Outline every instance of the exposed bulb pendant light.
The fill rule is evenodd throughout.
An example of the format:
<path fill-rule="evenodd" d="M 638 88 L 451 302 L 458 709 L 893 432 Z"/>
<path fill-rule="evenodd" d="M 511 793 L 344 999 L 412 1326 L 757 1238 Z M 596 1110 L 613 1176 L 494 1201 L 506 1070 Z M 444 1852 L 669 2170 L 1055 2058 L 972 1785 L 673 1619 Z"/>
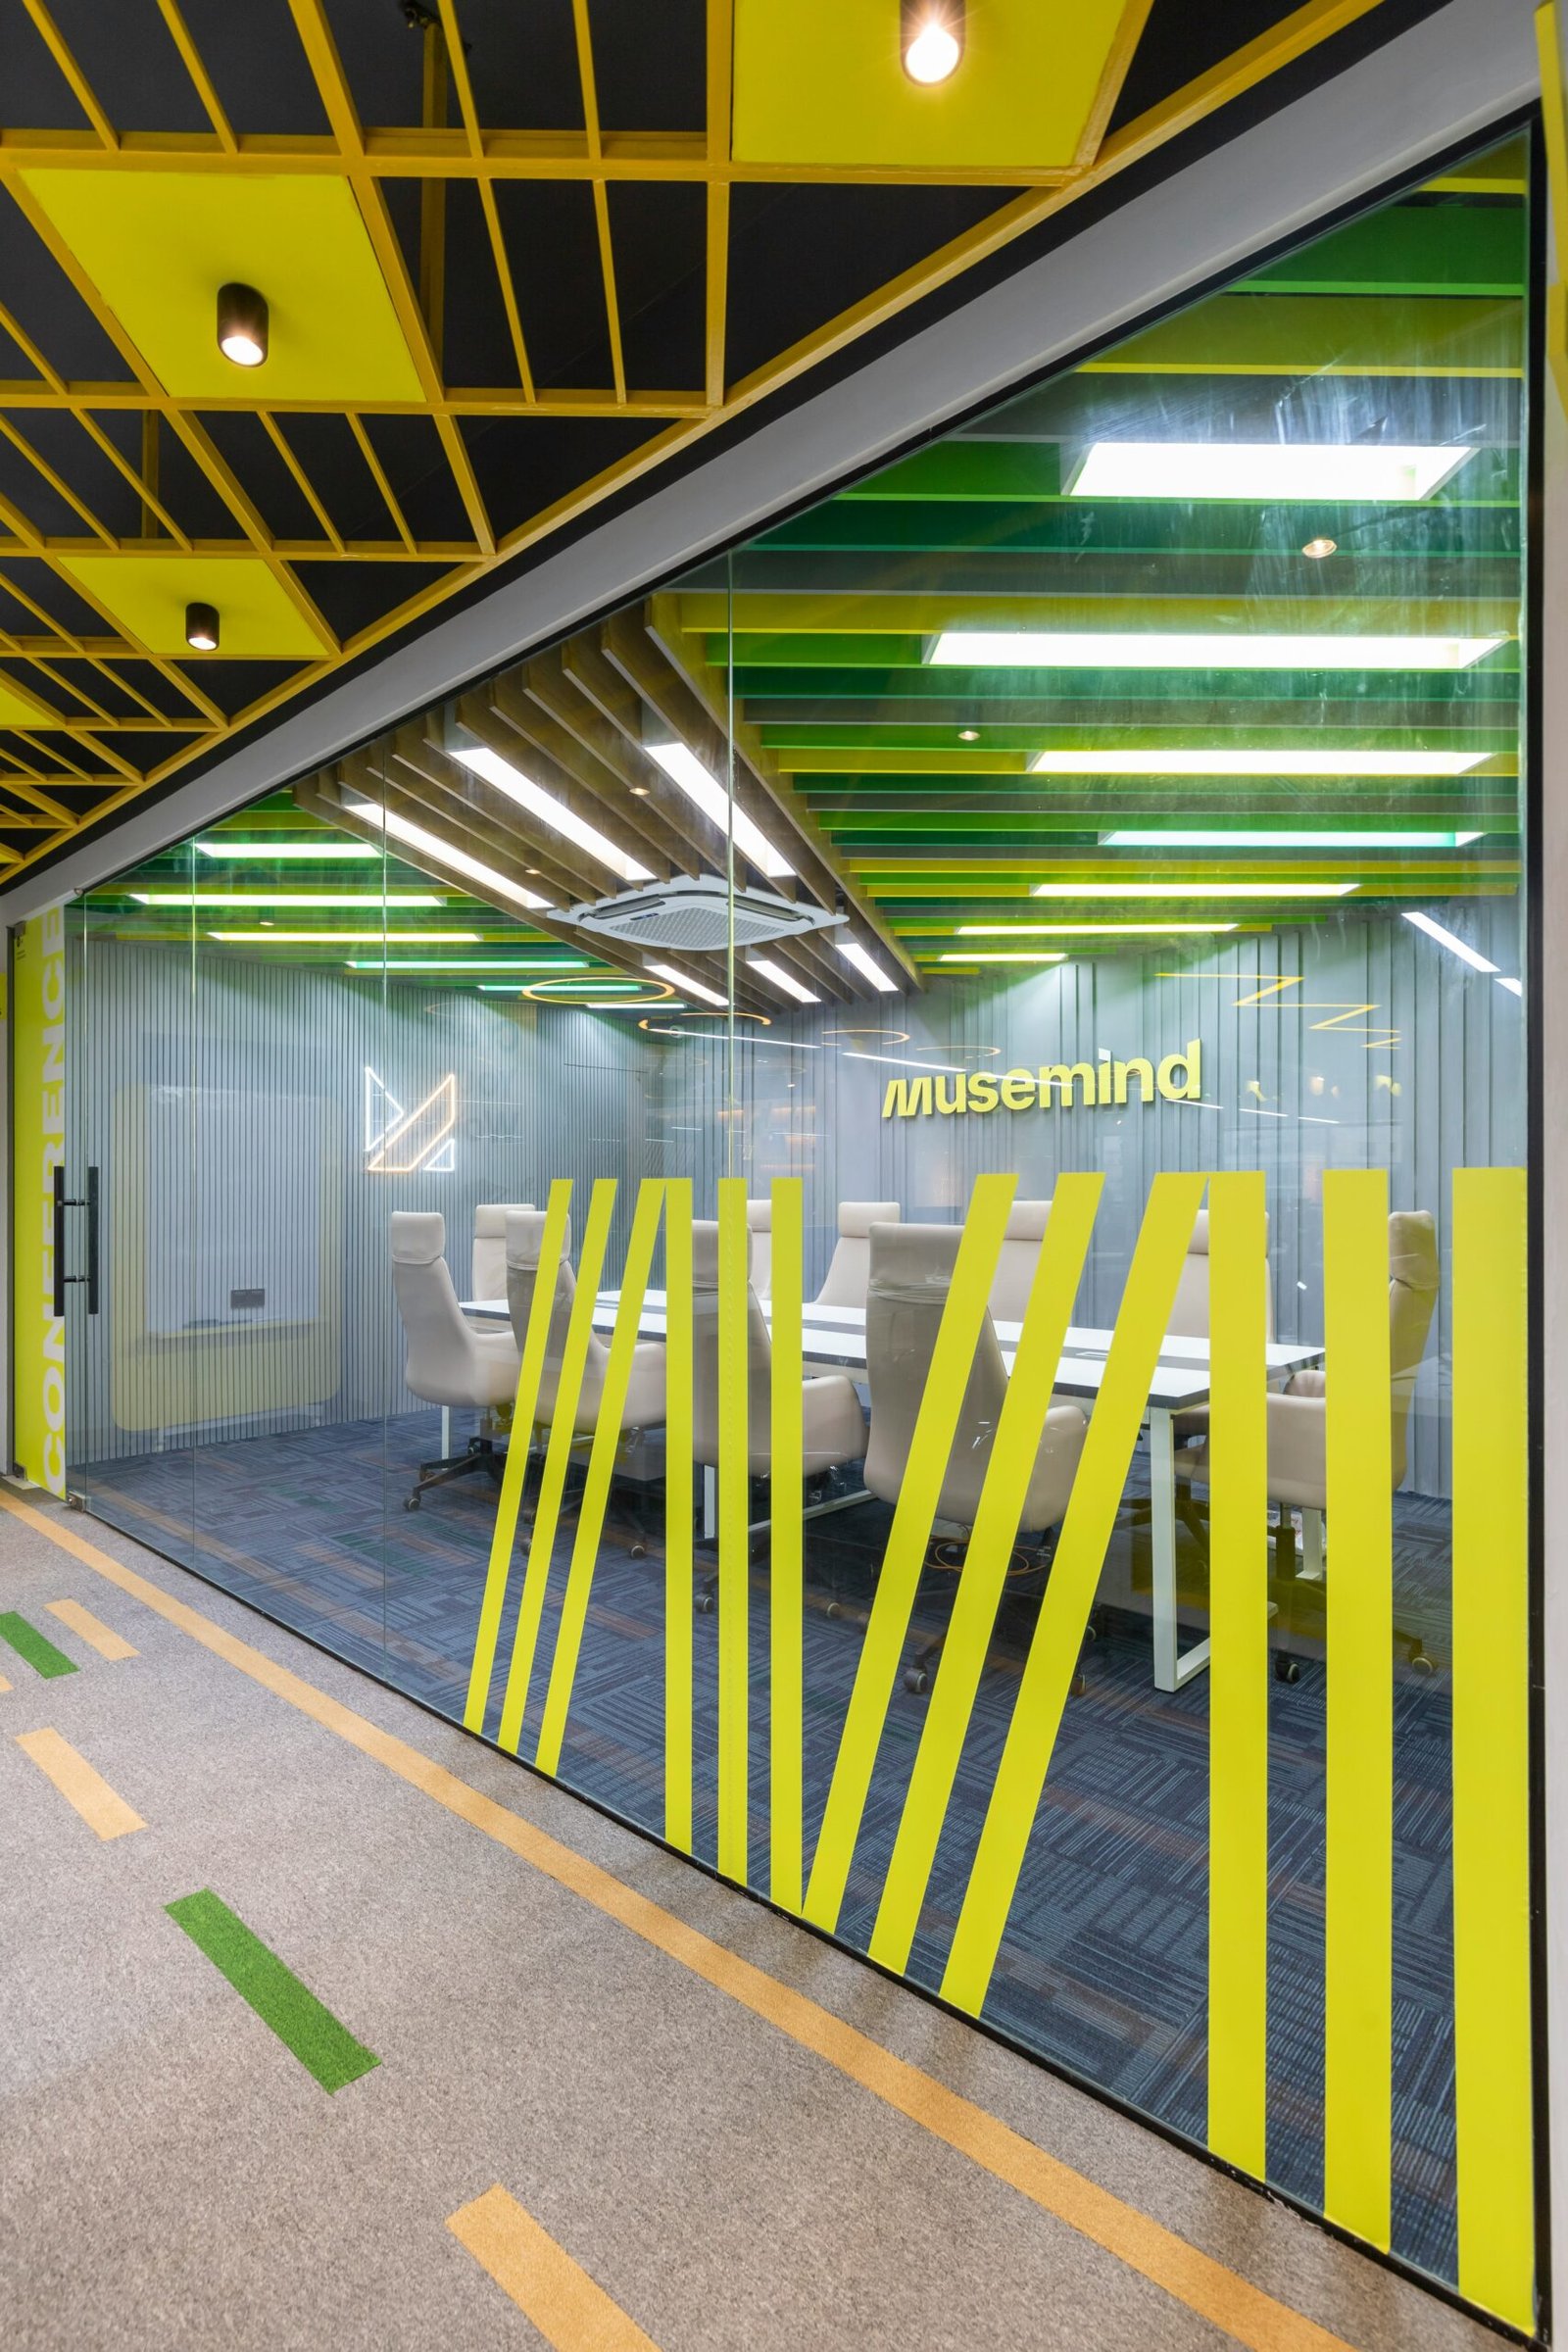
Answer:
<path fill-rule="evenodd" d="M 955 72 L 963 58 L 965 30 L 965 0 L 900 0 L 900 46 L 904 70 L 910 79 L 924 86 L 946 81 Z"/>
<path fill-rule="evenodd" d="M 269 350 L 269 310 L 265 297 L 253 287 L 233 280 L 219 288 L 217 311 L 218 342 L 226 359 L 243 368 L 259 367 L 267 361 Z"/>
<path fill-rule="evenodd" d="M 218 609 L 210 603 L 190 602 L 185 609 L 185 636 L 187 644 L 194 650 L 205 652 L 217 652 L 220 641 L 220 626 Z"/>

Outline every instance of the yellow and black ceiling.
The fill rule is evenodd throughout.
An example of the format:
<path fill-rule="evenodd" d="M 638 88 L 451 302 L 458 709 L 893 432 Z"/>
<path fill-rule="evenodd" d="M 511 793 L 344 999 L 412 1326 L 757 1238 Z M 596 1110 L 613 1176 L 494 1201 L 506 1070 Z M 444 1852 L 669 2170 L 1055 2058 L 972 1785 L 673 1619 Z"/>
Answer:
<path fill-rule="evenodd" d="M 804 375 L 1346 28 L 1421 14 L 1417 0 L 1226 0 L 1196 15 L 1184 0 L 972 0 L 964 73 L 945 93 L 916 92 L 897 65 L 897 0 L 0 0 L 0 878 L 13 876 L 424 615 Z M 273 319 L 267 365 L 242 371 L 217 351 L 215 289 L 234 278 L 262 287 Z M 219 609 L 219 650 L 193 653 L 183 623 L 191 601 Z"/>

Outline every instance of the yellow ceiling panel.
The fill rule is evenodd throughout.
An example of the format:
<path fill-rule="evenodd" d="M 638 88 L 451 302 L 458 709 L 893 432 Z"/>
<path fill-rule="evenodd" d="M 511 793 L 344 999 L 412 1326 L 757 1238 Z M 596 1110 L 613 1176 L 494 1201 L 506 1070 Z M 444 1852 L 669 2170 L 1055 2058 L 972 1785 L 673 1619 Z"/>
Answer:
<path fill-rule="evenodd" d="M 4 674 L 0 672 L 0 726 L 30 727 L 50 723 L 55 714 L 46 710 L 36 700 L 20 689 Z"/>
<path fill-rule="evenodd" d="M 340 177 L 142 172 L 120 174 L 111 185 L 100 172 L 35 168 L 20 176 L 168 392 L 183 399 L 249 397 L 257 400 L 419 401 L 422 389 L 351 189 Z M 266 296 L 270 312 L 270 358 L 257 368 L 240 368 L 221 355 L 215 335 L 218 287 L 230 279 L 254 285 Z"/>
<path fill-rule="evenodd" d="M 894 165 L 962 170 L 1016 164 L 1042 169 L 1073 167 L 1104 76 L 1124 64 L 1120 27 L 1141 24 L 1144 10 L 1123 0 L 1079 0 L 1070 8 L 1041 0 L 968 0 L 963 58 L 948 81 L 923 87 L 910 79 L 901 64 L 899 0 L 735 0 L 733 153 L 740 162 L 858 167 Z"/>
<path fill-rule="evenodd" d="M 121 553 L 72 558 L 61 565 L 98 606 L 113 615 L 129 634 L 156 655 L 187 655 L 183 613 L 189 602 L 214 604 L 220 614 L 220 657 L 245 660 L 313 659 L 330 652 L 265 562 L 260 559 Z"/>

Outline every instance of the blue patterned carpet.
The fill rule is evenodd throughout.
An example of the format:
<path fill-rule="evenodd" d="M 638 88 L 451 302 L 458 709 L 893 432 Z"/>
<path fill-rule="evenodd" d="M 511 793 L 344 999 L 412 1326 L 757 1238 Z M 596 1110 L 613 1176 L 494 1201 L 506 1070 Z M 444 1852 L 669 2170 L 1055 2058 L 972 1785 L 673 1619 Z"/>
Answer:
<path fill-rule="evenodd" d="M 1087 1690 L 1068 1705 L 985 2015 L 1029 2047 L 1200 2143 L 1205 2133 L 1208 1751 L 1206 1676 L 1169 1696 L 1153 1690 L 1148 1623 L 1134 1611 L 1105 1611 L 1085 1661 Z M 455 1718 L 464 1706 L 496 1499 L 488 1478 L 466 1479 L 429 1494 L 417 1514 L 401 1507 L 418 1461 L 439 1449 L 434 1412 L 160 1453 L 72 1471 L 94 1512 L 348 1659 Z M 1396 1666 L 1394 2251 L 1451 2283 L 1455 2271 L 1448 1678 Z M 1322 2192 L 1324 1672 L 1311 1629 L 1319 1592 L 1298 1593 L 1299 1683 L 1270 1685 L 1269 2179 L 1311 2205 Z M 663 1638 L 662 1547 L 631 1557 L 628 1521 L 614 1502 L 595 1580 L 562 1764 L 562 1779 L 656 1832 L 662 1824 Z M 819 1821 L 889 1518 L 871 1503 L 808 1526 L 805 1690 L 807 1847 Z M 909 1973 L 937 1985 L 1014 1698 L 1035 1604 L 1023 1591 L 1003 1601 Z M 900 1686 L 890 1708 L 840 1927 L 848 1942 L 867 1943 L 927 1700 Z M 1446 1505 L 1396 1498 L 1396 1616 L 1446 1660 Z M 766 1886 L 767 1576 L 765 1554 L 754 1571 L 751 1614 L 753 1882 Z M 715 1855 L 716 1616 L 696 1617 L 696 1851 Z M 569 1549 L 569 1517 L 556 1554 L 521 1752 L 532 1754 Z M 927 1571 L 916 1630 L 940 1633 L 952 1579 Z M 1135 1587 L 1147 1587 L 1147 1539 L 1124 1523 L 1115 1540 Z M 1202 1554 L 1182 1536 L 1183 1592 L 1202 1592 Z M 498 1657 L 509 1657 L 520 1571 L 514 1570 Z M 625 1501 L 660 1524 L 660 1494 L 631 1489 Z"/>

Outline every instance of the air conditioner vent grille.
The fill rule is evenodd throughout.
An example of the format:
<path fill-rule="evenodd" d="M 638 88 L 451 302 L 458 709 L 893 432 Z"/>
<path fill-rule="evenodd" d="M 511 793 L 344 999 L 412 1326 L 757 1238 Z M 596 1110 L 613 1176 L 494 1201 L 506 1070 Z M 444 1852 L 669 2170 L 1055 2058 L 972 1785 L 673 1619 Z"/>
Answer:
<path fill-rule="evenodd" d="M 724 883 L 716 877 L 684 878 L 644 887 L 572 907 L 566 918 L 583 929 L 636 948 L 692 953 L 723 952 L 730 938 L 731 910 Z M 793 902 L 761 889 L 743 889 L 733 895 L 733 934 L 738 951 L 842 924 L 846 918 L 806 900 Z"/>

